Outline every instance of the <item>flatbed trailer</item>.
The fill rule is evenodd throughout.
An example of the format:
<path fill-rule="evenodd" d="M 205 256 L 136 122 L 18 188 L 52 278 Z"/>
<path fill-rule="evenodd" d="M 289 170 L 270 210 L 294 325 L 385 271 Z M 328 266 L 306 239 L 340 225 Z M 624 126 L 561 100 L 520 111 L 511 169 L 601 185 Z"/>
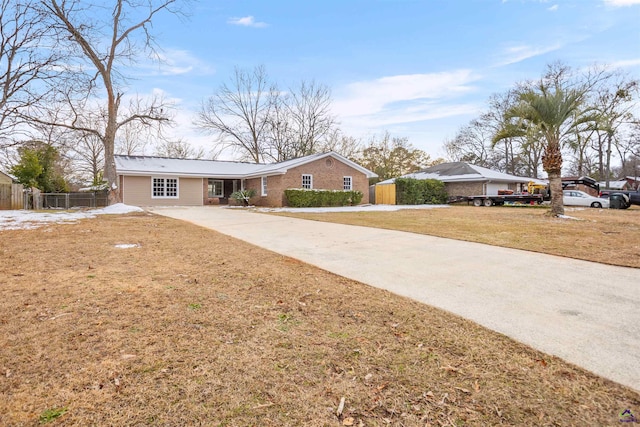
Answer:
<path fill-rule="evenodd" d="M 472 204 L 477 207 L 482 206 L 500 206 L 506 204 L 525 204 L 529 205 L 540 204 L 543 202 L 543 194 L 512 194 L 510 195 L 483 195 L 467 196 L 467 200 L 468 204 Z"/>

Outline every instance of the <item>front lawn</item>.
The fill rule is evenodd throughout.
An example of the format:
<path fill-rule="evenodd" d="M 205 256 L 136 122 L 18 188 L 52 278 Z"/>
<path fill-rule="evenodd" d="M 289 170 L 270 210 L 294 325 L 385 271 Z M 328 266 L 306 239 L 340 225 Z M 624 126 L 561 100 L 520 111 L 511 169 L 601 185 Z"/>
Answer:
<path fill-rule="evenodd" d="M 358 283 L 194 225 L 154 215 L 130 214 L 81 220 L 75 224 L 57 224 L 35 230 L 0 230 L 0 424 L 9 426 L 60 425 L 75 426 L 108 425 L 306 426 L 617 425 L 622 410 L 640 413 L 640 395 L 449 313 Z M 492 209 L 476 211 L 486 216 Z"/>

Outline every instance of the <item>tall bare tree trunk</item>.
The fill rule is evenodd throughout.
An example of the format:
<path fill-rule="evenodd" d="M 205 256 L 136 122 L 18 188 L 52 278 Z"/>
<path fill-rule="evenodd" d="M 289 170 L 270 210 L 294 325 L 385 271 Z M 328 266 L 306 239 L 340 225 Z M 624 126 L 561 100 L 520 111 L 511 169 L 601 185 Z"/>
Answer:
<path fill-rule="evenodd" d="M 105 163 L 104 178 L 107 182 L 109 186 L 108 199 L 110 205 L 121 202 L 119 184 L 117 181 L 117 174 L 114 155 L 115 153 L 115 140 L 118 127 L 117 119 L 118 117 L 118 111 L 120 104 L 120 94 L 116 94 L 109 74 L 104 73 L 103 77 L 107 91 L 108 99 L 108 106 L 107 104 L 108 113 L 103 142 L 105 150 Z"/>
<path fill-rule="evenodd" d="M 173 9 L 178 0 L 148 0 L 142 1 L 112 0 L 112 14 L 98 17 L 91 17 L 80 12 L 105 7 L 101 2 L 88 2 L 84 0 L 41 0 L 45 15 L 51 17 L 53 26 L 60 29 L 59 40 L 70 42 L 71 52 L 75 46 L 81 48 L 77 59 L 83 62 L 84 76 L 82 72 L 74 76 L 74 85 L 86 85 L 86 91 L 78 87 L 74 91 L 88 97 L 80 100 L 85 101 L 91 98 L 102 99 L 102 88 L 106 93 L 106 115 L 101 115 L 101 120 L 95 121 L 85 119 L 91 115 L 83 108 L 76 109 L 73 97 L 67 98 L 72 113 L 69 122 L 50 124 L 94 135 L 103 141 L 105 161 L 104 175 L 109 187 L 108 200 L 110 204 L 120 202 L 120 190 L 118 186 L 114 155 L 116 134 L 120 127 L 135 121 L 149 127 L 151 123 L 160 124 L 168 119 L 154 98 L 150 105 L 134 105 L 123 117 L 119 117 L 120 102 L 123 94 L 120 90 L 126 87 L 126 77 L 121 74 L 121 65 L 138 60 L 140 55 L 154 52 L 154 40 L 150 32 L 155 15 L 162 11 L 178 13 L 177 9 Z M 141 41 L 135 38 L 133 33 L 140 33 Z M 106 122 L 103 133 L 101 127 L 104 119 Z M 100 18 L 106 18 L 105 22 L 100 22 Z M 101 78 L 103 87 L 98 82 Z"/>
<path fill-rule="evenodd" d="M 607 136 L 607 145 L 606 156 L 605 175 L 606 173 L 605 180 L 605 184 L 607 189 L 611 188 L 610 187 L 611 164 L 611 160 L 613 132 L 608 131 Z"/>
<path fill-rule="evenodd" d="M 121 202 L 119 186 L 117 180 L 117 175 L 114 156 L 114 138 L 109 145 L 108 140 L 108 132 L 104 139 L 105 157 L 104 178 L 109 185 L 108 192 L 108 199 L 109 205 Z M 115 131 L 113 136 L 115 138 Z"/>

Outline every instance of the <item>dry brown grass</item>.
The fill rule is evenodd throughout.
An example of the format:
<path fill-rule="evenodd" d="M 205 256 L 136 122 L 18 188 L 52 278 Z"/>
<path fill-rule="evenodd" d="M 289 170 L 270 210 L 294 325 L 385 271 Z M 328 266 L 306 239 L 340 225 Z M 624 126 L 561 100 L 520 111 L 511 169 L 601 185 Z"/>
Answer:
<path fill-rule="evenodd" d="M 372 426 L 479 425 L 617 425 L 619 412 L 628 407 L 637 414 L 640 408 L 639 394 L 445 312 L 367 286 L 213 232 L 171 219 L 143 214 L 104 216 L 70 225 L 57 225 L 34 230 L 0 231 L 0 411 L 0 426 L 37 426 L 49 410 L 67 410 L 51 424 L 85 426 L 92 425 L 323 426 L 340 425 Z M 346 399 L 342 416 L 335 415 L 342 396 Z M 136 243 L 139 247 L 128 249 L 115 248 L 120 243 Z"/>
<path fill-rule="evenodd" d="M 640 267 L 640 207 L 635 206 L 627 210 L 566 208 L 566 215 L 579 220 L 554 218 L 547 216 L 545 208 L 517 207 L 494 207 L 452 206 L 445 208 L 383 212 L 320 213 L 277 213 L 282 215 L 314 220 L 398 230 L 538 252 L 622 266 Z"/>
<path fill-rule="evenodd" d="M 66 410 L 52 425 L 273 426 L 577 425 L 615 425 L 622 409 L 640 412 L 639 394 L 450 314 L 332 274 L 199 227 L 163 217 L 141 214 L 104 216 L 70 225 L 57 225 L 34 230 L 0 231 L 0 426 L 34 426 L 48 410 Z M 136 243 L 139 247 L 128 249 L 115 248 L 119 243 Z M 336 410 L 342 397 L 346 399 L 343 413 L 337 417 Z"/>

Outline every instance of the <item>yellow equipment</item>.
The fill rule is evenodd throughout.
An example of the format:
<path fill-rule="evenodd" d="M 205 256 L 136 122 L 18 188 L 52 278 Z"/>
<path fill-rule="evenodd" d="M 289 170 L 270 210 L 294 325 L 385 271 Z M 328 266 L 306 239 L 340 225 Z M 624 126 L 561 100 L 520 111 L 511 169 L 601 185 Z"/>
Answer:
<path fill-rule="evenodd" d="M 545 184 L 539 184 L 532 181 L 531 180 L 528 184 L 528 193 L 531 194 L 544 194 L 547 190 L 547 185 Z"/>

